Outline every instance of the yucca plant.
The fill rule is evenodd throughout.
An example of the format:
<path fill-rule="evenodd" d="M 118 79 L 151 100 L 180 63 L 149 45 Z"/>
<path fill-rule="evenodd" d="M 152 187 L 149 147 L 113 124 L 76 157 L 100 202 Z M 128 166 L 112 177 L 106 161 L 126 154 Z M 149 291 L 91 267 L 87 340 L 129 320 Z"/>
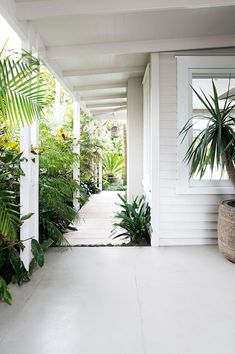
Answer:
<path fill-rule="evenodd" d="M 190 178 L 197 173 L 201 179 L 204 175 L 209 166 L 212 175 L 215 168 L 221 171 L 221 177 L 224 170 L 226 169 L 229 178 L 235 188 L 235 121 L 234 113 L 235 105 L 230 99 L 229 95 L 230 79 L 226 97 L 223 105 L 220 104 L 220 100 L 215 83 L 212 79 L 213 94 L 208 97 L 202 90 L 200 94 L 193 87 L 192 89 L 208 113 L 208 117 L 201 116 L 208 121 L 206 126 L 193 140 L 186 153 L 185 158 L 186 163 L 190 165 Z M 218 245 L 220 250 L 230 261 L 235 262 L 235 228 L 234 224 L 235 216 L 235 200 L 222 201 L 219 207 L 218 226 Z M 194 125 L 193 118 L 190 118 L 180 132 L 184 139 L 190 132 Z"/>
<path fill-rule="evenodd" d="M 151 210 L 149 205 L 144 196 L 137 197 L 130 203 L 128 203 L 126 198 L 119 194 L 118 195 L 122 203 L 118 204 L 121 210 L 116 213 L 114 217 L 115 222 L 113 224 L 114 228 L 111 235 L 115 238 L 120 238 L 124 240 L 129 240 L 133 244 L 150 244 L 151 224 Z"/>
<path fill-rule="evenodd" d="M 229 92 L 221 109 L 220 101 L 216 86 L 213 80 L 212 81 L 213 94 L 209 98 L 202 90 L 200 94 L 192 87 L 193 92 L 194 92 L 207 111 L 208 115 L 199 117 L 208 121 L 206 126 L 198 135 L 194 137 L 186 153 L 184 161 L 190 165 L 190 177 L 198 174 L 201 179 L 204 175 L 208 165 L 213 173 L 214 168 L 221 169 L 221 176 L 225 168 L 234 187 L 235 187 L 235 133 L 234 129 L 235 125 L 235 120 L 234 113 L 235 105 L 229 98 Z M 193 122 L 194 116 L 187 121 L 179 134 L 183 136 L 183 141 L 197 122 Z"/>

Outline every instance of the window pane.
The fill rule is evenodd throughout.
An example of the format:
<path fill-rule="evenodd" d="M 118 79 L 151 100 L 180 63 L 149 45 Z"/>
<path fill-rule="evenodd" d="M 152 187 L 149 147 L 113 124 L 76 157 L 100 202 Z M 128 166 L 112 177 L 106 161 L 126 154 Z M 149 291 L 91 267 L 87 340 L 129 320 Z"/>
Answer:
<path fill-rule="evenodd" d="M 225 78 L 218 75 L 215 77 L 211 76 L 199 77 L 193 77 L 192 81 L 192 85 L 195 90 L 200 93 L 202 89 L 208 99 L 210 95 L 213 95 L 212 80 L 213 79 L 215 83 L 219 97 L 235 87 L 235 78 L 231 78 L 229 83 L 229 78 L 227 74 Z M 195 93 L 193 92 L 192 96 L 192 100 L 193 120 L 194 126 L 192 130 L 192 138 L 195 138 L 201 131 L 205 129 L 209 122 L 206 118 L 209 114 Z M 214 168 L 213 174 L 211 171 L 210 166 L 208 166 L 202 180 L 228 180 L 227 172 L 223 172 L 221 177 L 221 169 Z M 224 104 L 224 100 L 220 100 L 220 107 L 222 108 Z M 201 178 L 198 176 L 194 176 L 193 180 L 198 180 Z"/>

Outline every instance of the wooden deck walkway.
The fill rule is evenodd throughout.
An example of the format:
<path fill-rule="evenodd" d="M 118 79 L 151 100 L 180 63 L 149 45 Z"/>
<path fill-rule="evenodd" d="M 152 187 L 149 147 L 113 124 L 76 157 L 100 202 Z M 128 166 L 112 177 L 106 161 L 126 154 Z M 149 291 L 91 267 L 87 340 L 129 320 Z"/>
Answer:
<path fill-rule="evenodd" d="M 119 202 L 118 192 L 108 191 L 104 191 L 102 192 L 91 196 L 89 201 L 83 207 L 80 212 L 80 218 L 78 222 L 74 225 L 77 229 L 77 231 L 68 232 L 65 235 L 71 246 L 82 245 L 96 245 L 119 244 L 124 241 L 114 240 L 110 237 L 111 231 L 113 228 L 112 224 L 113 220 L 114 212 L 118 210 L 118 206 L 115 204 Z"/>

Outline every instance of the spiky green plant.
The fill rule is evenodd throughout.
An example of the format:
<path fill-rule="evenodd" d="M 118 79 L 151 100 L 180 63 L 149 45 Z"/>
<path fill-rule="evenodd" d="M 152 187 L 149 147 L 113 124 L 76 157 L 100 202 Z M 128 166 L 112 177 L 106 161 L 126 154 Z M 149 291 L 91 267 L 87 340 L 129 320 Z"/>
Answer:
<path fill-rule="evenodd" d="M 234 132 L 235 120 L 234 113 L 235 105 L 229 98 L 229 84 L 228 87 L 228 93 L 222 108 L 220 106 L 220 101 L 216 86 L 213 80 L 212 81 L 213 94 L 209 97 L 201 90 L 201 94 L 192 87 L 193 91 L 208 112 L 208 116 L 201 116 L 202 119 L 208 120 L 206 127 L 195 137 L 193 139 L 186 153 L 184 161 L 190 165 L 190 177 L 199 174 L 201 179 L 204 175 L 209 165 L 212 173 L 214 168 L 221 169 L 221 175 L 225 168 L 229 177 L 235 188 L 235 130 Z M 193 121 L 194 117 L 191 117 L 187 122 L 182 129 L 179 134 L 183 136 L 183 141 L 195 124 Z"/>
<path fill-rule="evenodd" d="M 140 243 L 144 242 L 150 244 L 151 224 L 151 210 L 149 205 L 144 196 L 137 197 L 130 203 L 128 203 L 126 198 L 119 194 L 118 195 L 122 203 L 118 204 L 121 210 L 116 213 L 114 217 L 115 222 L 113 224 L 114 228 L 111 234 L 116 238 L 120 238 L 126 240 L 130 240 L 131 243 Z"/>
<path fill-rule="evenodd" d="M 108 176 L 109 177 L 116 177 L 121 174 L 124 168 L 124 160 L 123 156 L 120 156 L 119 154 L 111 152 L 112 153 L 108 153 L 104 154 L 103 159 L 103 166 L 104 174 Z"/>

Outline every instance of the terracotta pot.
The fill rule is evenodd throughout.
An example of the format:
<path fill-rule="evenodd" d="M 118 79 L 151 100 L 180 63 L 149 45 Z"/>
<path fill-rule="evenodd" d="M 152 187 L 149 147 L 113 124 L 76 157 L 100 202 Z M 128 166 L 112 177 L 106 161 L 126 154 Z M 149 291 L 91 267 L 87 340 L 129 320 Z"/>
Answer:
<path fill-rule="evenodd" d="M 220 205 L 219 209 L 218 226 L 218 244 L 220 252 L 230 261 L 235 263 L 235 200 L 226 200 L 228 201 L 223 201 Z"/>

